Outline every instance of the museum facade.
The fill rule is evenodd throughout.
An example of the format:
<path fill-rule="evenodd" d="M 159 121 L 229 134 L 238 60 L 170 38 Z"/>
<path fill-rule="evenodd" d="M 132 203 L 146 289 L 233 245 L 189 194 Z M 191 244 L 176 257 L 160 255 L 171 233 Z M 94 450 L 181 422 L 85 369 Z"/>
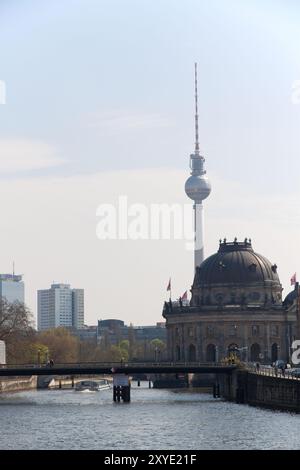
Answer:
<path fill-rule="evenodd" d="M 290 293 L 283 302 L 282 295 L 282 288 L 275 264 L 253 250 L 251 240 L 229 242 L 225 239 L 220 242 L 218 251 L 206 259 L 197 267 L 191 291 L 192 296 L 189 305 L 184 305 L 180 298 L 178 302 L 165 302 L 162 316 L 166 319 L 167 337 L 167 345 L 170 361 L 198 362 L 219 362 L 233 352 L 245 361 L 272 363 L 278 359 L 290 360 L 292 343 L 297 335 L 297 327 L 298 307 L 295 307 L 298 295 Z"/>

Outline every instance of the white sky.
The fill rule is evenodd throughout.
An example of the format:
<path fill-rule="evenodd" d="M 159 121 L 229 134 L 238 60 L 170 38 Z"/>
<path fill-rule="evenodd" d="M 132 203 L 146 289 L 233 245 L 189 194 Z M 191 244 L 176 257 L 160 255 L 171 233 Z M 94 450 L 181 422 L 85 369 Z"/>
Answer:
<path fill-rule="evenodd" d="M 205 205 L 206 255 L 217 251 L 219 238 L 252 237 L 254 249 L 276 263 L 285 292 L 289 290 L 289 279 L 296 270 L 300 274 L 299 147 L 300 104 L 292 104 L 292 84 L 300 78 L 300 57 L 298 51 L 300 40 L 300 7 L 297 1 L 265 1 L 129 0 L 0 0 L 0 80 L 5 80 L 7 103 L 0 106 L 0 192 L 2 203 L 0 226 L 1 253 L 0 272 L 10 272 L 14 259 L 17 272 L 24 273 L 27 303 L 36 314 L 36 289 L 48 287 L 53 280 L 86 289 L 86 323 L 95 324 L 97 319 L 113 317 L 137 324 L 151 324 L 161 320 L 161 310 L 168 278 L 172 276 L 174 298 L 179 296 L 192 285 L 193 253 L 185 249 L 185 241 L 101 241 L 96 238 L 97 208 L 101 203 L 117 203 L 119 195 L 127 195 L 130 203 L 189 203 L 183 189 L 188 173 L 188 158 L 193 149 L 193 64 L 197 60 L 199 73 L 200 140 L 213 190 Z"/>

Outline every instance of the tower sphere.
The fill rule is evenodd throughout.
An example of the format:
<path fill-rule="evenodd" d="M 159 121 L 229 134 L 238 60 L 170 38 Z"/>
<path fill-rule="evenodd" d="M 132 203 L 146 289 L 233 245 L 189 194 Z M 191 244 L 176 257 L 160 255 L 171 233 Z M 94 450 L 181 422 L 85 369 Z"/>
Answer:
<path fill-rule="evenodd" d="M 207 177 L 203 175 L 191 175 L 187 180 L 185 184 L 185 191 L 188 197 L 196 202 L 202 201 L 208 197 L 211 191 L 211 185 Z"/>

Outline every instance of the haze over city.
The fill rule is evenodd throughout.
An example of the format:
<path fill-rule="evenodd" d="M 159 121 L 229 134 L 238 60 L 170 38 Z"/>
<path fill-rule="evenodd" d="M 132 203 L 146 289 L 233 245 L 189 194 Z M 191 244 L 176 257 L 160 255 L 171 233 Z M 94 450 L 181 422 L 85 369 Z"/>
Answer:
<path fill-rule="evenodd" d="M 94 325 L 97 319 L 115 317 L 137 324 L 152 324 L 160 320 L 163 301 L 168 298 L 166 287 L 171 276 L 173 296 L 178 297 L 191 286 L 193 275 L 193 252 L 186 249 L 186 240 L 99 240 L 96 235 L 98 206 L 104 203 L 118 204 L 119 195 L 127 195 L 129 203 L 189 204 L 183 188 L 189 172 L 189 155 L 194 149 L 194 108 L 193 65 L 198 61 L 198 76 L 200 145 L 213 190 L 205 205 L 205 256 L 217 251 L 219 238 L 251 237 L 254 249 L 276 264 L 286 295 L 291 289 L 290 278 L 300 265 L 298 242 L 300 234 L 299 199 L 299 140 L 300 104 L 293 94 L 300 79 L 299 36 L 300 5 L 294 1 L 207 1 L 163 2 L 114 0 L 105 2 L 86 0 L 41 2 L 32 0 L 25 3 L 2 0 L 0 6 L 1 73 L 0 78 L 6 85 L 6 103 L 0 106 L 0 193 L 2 202 L 1 233 L 2 251 L 0 272 L 11 272 L 14 260 L 16 272 L 24 274 L 27 304 L 36 315 L 36 290 L 50 287 L 51 281 L 64 282 L 85 290 L 85 322 Z M 125 14 L 129 4 L 132 15 Z"/>

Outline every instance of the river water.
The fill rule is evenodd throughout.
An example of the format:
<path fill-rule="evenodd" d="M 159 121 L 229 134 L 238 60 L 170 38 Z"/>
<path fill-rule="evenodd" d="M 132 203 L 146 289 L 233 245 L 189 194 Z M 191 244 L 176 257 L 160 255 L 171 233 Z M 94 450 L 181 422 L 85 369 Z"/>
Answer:
<path fill-rule="evenodd" d="M 93 393 L 82 393 L 71 390 L 31 391 L 0 395 L 0 449 L 148 449 L 186 450 L 217 449 L 300 449 L 300 415 L 286 412 L 274 411 L 226 402 L 219 399 L 213 399 L 211 395 L 197 392 L 148 389 L 148 383 L 143 383 L 139 389 L 134 382 L 131 393 L 131 403 L 112 403 L 112 389 Z"/>

